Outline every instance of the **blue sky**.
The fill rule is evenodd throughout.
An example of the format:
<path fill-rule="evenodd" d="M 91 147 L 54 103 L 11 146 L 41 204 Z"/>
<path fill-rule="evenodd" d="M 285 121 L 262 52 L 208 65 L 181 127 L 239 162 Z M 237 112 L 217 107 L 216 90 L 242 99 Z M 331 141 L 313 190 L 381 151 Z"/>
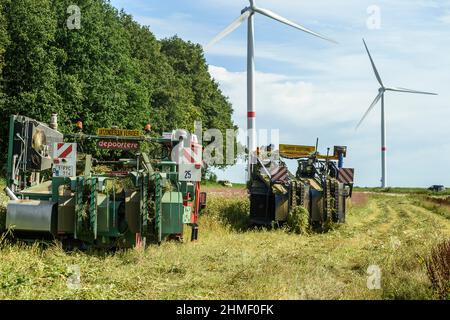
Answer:
<path fill-rule="evenodd" d="M 257 128 L 279 129 L 281 143 L 314 145 L 316 137 L 320 137 L 320 148 L 322 152 L 335 145 L 347 145 L 349 150 L 345 165 L 356 168 L 356 184 L 363 186 L 378 186 L 380 178 L 380 108 L 376 108 L 357 132 L 353 129 L 376 95 L 378 87 L 362 42 L 365 38 L 384 82 L 388 85 L 437 92 L 438 97 L 390 93 L 386 95 L 388 161 L 388 184 L 392 186 L 427 186 L 433 184 L 450 185 L 450 171 L 448 167 L 450 153 L 450 0 L 391 0 L 387 1 L 345 0 L 341 1 L 321 0 L 257 0 L 257 5 L 271 10 L 338 41 L 338 45 L 331 44 L 261 16 L 255 18 L 257 85 Z M 237 17 L 248 2 L 244 0 L 111 0 L 112 5 L 123 8 L 142 24 L 148 25 L 159 39 L 177 34 L 184 39 L 204 45 Z M 228 96 L 235 109 L 234 120 L 243 129 L 246 125 L 246 27 L 244 25 L 205 53 L 212 76 L 218 81 L 224 94 Z M 220 178 L 239 182 L 245 179 L 244 166 L 239 165 L 224 172 L 218 172 Z M 369 29 L 366 22 L 371 16 L 367 9 L 374 5 L 380 9 L 380 29 Z M 291 169 L 295 171 L 295 163 L 290 163 Z"/>

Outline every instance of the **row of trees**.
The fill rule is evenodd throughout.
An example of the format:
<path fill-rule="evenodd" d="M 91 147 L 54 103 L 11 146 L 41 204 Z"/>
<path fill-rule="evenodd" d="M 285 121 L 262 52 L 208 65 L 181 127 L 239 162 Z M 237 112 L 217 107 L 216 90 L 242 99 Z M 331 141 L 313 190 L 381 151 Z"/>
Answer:
<path fill-rule="evenodd" d="M 117 126 L 131 129 L 141 128 L 147 123 L 151 123 L 154 131 L 159 132 L 180 128 L 193 130 L 194 120 L 202 120 L 204 128 L 215 128 L 223 130 L 235 127 L 231 119 L 233 108 L 209 74 L 201 46 L 175 37 L 158 41 L 148 27 L 138 24 L 130 15 L 116 9 L 107 0 L 77 0 L 77 7 L 72 7 L 72 0 L 0 0 L 0 157 L 4 157 L 7 146 L 7 126 L 9 114 L 20 114 L 48 122 L 51 113 L 58 112 L 60 128 L 64 132 L 73 132 L 73 122 L 82 118 L 86 132 L 93 133 L 97 127 Z"/>

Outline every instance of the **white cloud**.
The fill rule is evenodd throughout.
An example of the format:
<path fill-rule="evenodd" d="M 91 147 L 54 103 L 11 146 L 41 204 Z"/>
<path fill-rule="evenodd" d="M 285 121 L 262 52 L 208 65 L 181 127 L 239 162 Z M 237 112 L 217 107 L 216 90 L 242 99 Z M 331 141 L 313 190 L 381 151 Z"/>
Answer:
<path fill-rule="evenodd" d="M 438 18 L 439 21 L 445 24 L 450 24 L 450 13 L 447 14 L 442 16 Z"/>
<path fill-rule="evenodd" d="M 260 72 L 256 72 L 256 99 L 258 117 L 265 118 L 280 122 L 293 124 L 300 123 L 304 126 L 315 126 L 314 123 L 319 121 L 326 125 L 333 123 L 352 121 L 356 121 L 360 109 L 355 109 L 355 105 L 364 105 L 367 101 L 367 93 L 361 92 L 339 91 L 329 91 L 324 87 L 319 87 L 309 82 L 302 81 L 289 76 Z M 235 112 L 238 116 L 246 113 L 246 72 L 230 72 L 221 67 L 210 66 L 210 73 L 220 84 L 225 94 L 229 96 L 235 107 Z M 331 109 L 333 116 L 329 117 Z"/>

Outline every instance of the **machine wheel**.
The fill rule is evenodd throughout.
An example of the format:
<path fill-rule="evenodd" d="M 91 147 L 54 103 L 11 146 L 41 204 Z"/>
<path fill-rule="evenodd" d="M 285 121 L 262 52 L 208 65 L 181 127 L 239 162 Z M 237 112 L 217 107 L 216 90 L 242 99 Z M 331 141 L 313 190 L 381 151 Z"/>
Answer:
<path fill-rule="evenodd" d="M 197 241 L 198 239 L 198 227 L 197 225 L 193 225 L 192 227 L 191 236 L 191 241 Z"/>

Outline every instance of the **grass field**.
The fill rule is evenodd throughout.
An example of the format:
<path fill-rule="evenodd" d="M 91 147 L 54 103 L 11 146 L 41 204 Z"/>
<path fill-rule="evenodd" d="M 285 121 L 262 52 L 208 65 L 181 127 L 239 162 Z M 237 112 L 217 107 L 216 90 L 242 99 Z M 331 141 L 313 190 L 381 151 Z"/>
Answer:
<path fill-rule="evenodd" d="M 208 209 L 201 218 L 200 240 L 196 243 L 165 243 L 160 246 L 151 246 L 144 250 L 132 250 L 113 253 L 97 252 L 65 252 L 56 244 L 44 249 L 38 246 L 11 245 L 3 241 L 0 245 L 0 299 L 284 299 L 431 299 L 436 298 L 426 274 L 424 260 L 433 245 L 450 236 L 450 221 L 444 209 L 440 211 L 422 204 L 416 197 L 380 195 L 357 195 L 358 203 L 352 205 L 347 217 L 347 223 L 326 234 L 295 235 L 282 229 L 269 231 L 244 230 L 249 205 L 244 192 L 237 189 L 224 189 L 223 193 L 210 189 Z M 378 266 L 381 272 L 381 290 L 369 290 L 367 286 L 368 276 L 367 269 L 372 265 Z M 78 265 L 81 272 L 81 288 L 76 290 L 67 288 L 68 269 L 69 265 Z"/>

